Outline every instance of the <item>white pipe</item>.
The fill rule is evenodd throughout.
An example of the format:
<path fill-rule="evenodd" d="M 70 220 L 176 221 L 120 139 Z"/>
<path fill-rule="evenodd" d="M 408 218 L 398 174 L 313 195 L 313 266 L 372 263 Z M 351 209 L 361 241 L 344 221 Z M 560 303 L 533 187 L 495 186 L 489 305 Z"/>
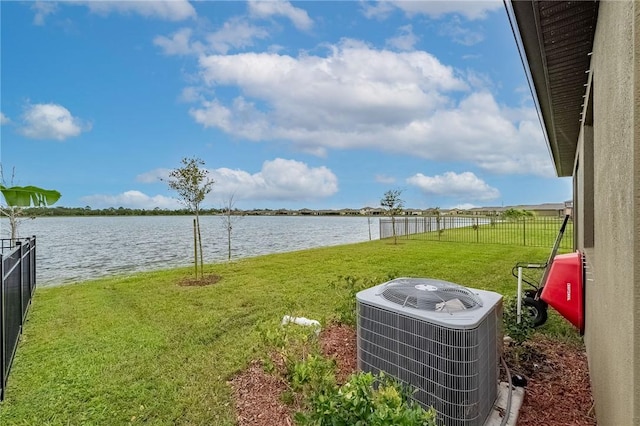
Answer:
<path fill-rule="evenodd" d="M 309 319 L 304 317 L 296 317 L 285 315 L 282 321 L 282 325 L 285 325 L 289 323 L 294 323 L 298 325 L 314 327 L 315 329 L 315 333 L 318 334 L 320 333 L 321 326 L 319 322 L 316 320 Z"/>
<path fill-rule="evenodd" d="M 517 299 L 517 324 L 521 324 L 521 316 L 522 294 L 522 267 L 518 267 L 518 278 Z"/>

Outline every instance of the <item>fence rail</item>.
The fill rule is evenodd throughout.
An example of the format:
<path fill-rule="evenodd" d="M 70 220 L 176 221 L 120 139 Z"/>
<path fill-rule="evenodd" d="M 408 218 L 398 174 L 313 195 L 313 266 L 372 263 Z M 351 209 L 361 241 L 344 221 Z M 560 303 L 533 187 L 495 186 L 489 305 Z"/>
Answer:
<path fill-rule="evenodd" d="M 0 257 L 0 276 L 1 280 L 0 291 L 0 402 L 4 399 L 9 373 L 32 296 L 36 286 L 36 241 L 35 237 L 9 241 L 4 240 L 0 241 L 2 251 Z"/>
<path fill-rule="evenodd" d="M 562 218 L 550 217 L 534 217 L 509 220 L 494 216 L 419 216 L 411 217 L 380 218 L 380 239 L 392 238 L 394 227 L 396 238 L 436 241 L 493 244 L 502 244 L 541 247 L 552 247 L 562 224 Z M 573 246 L 573 224 L 570 219 L 560 245 L 561 249 L 571 250 Z"/>

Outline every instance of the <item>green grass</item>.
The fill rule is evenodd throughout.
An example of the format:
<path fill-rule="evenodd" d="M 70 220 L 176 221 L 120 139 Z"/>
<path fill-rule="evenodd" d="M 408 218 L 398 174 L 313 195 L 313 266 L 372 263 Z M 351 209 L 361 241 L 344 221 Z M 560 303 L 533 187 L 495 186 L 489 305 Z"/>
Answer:
<path fill-rule="evenodd" d="M 12 369 L 5 400 L 0 406 L 0 425 L 114 425 L 144 423 L 158 425 L 234 425 L 233 405 L 227 380 L 264 352 L 258 330 L 262 323 L 277 325 L 285 313 L 323 320 L 332 317 L 341 300 L 329 284 L 339 276 L 349 275 L 366 278 L 383 277 L 389 275 L 431 277 L 452 281 L 471 287 L 515 294 L 516 282 L 510 274 L 511 268 L 517 261 L 545 261 L 549 248 L 467 244 L 401 240 L 396 246 L 386 240 L 258 257 L 231 263 L 207 266 L 207 272 L 223 276 L 219 284 L 203 287 L 181 287 L 176 284 L 192 272 L 189 268 L 102 279 L 68 286 L 37 289 Z M 554 334 L 572 339 L 575 334 L 562 321 L 551 321 Z"/>
<path fill-rule="evenodd" d="M 516 221 L 499 221 L 493 224 L 479 224 L 475 226 L 470 225 L 474 219 L 467 217 L 469 226 L 450 228 L 449 220 L 442 219 L 440 232 L 436 231 L 409 235 L 408 237 L 401 236 L 397 238 L 421 239 L 423 240 L 491 244 L 501 244 L 520 245 L 538 247 L 545 247 L 550 250 L 553 245 L 562 224 L 562 220 L 550 218 L 538 218 Z M 572 222 L 568 222 L 561 245 L 564 250 L 570 250 L 572 246 L 573 226 Z"/>

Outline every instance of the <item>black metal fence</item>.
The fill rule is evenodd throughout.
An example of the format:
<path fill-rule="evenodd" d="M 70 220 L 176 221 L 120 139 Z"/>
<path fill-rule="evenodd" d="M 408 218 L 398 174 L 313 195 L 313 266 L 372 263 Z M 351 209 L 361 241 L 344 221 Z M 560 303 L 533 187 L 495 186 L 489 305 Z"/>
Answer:
<path fill-rule="evenodd" d="M 2 251 L 0 257 L 0 276 L 1 280 L 0 293 L 0 402 L 4 397 L 9 373 L 32 296 L 36 286 L 36 241 L 35 237 L 13 240 L 2 239 L 1 244 Z"/>
<path fill-rule="evenodd" d="M 397 238 L 455 242 L 493 244 L 503 244 L 542 247 L 552 247 L 562 224 L 564 218 L 539 216 L 514 219 L 504 219 L 498 216 L 453 216 L 411 216 L 397 217 L 393 220 L 389 218 L 380 218 L 380 239 L 392 238 L 395 224 L 395 234 Z M 573 222 L 569 220 L 560 248 L 566 250 L 571 250 L 573 246 Z"/>

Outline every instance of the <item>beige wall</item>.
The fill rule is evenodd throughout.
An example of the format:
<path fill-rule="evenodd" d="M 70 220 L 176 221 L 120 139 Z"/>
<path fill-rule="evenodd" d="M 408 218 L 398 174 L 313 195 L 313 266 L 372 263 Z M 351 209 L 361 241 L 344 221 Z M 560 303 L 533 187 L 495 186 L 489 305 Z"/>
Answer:
<path fill-rule="evenodd" d="M 594 136 L 593 157 L 593 178 L 594 248 L 585 250 L 590 268 L 586 285 L 586 323 L 585 338 L 598 420 L 598 425 L 640 425 L 640 323 L 640 287 L 638 283 L 640 275 L 640 206 L 635 205 L 640 196 L 640 141 L 635 111 L 640 111 L 638 96 L 640 88 L 638 56 L 637 47 L 640 29 L 640 3 L 632 2 L 605 1 L 600 3 L 592 60 Z M 575 187 L 579 191 L 584 191 L 585 177 L 578 168 Z M 579 208 L 586 209 L 584 192 L 576 194 Z M 578 213 L 582 223 L 588 211 L 583 210 Z M 579 244 L 585 245 L 583 235 L 578 238 Z"/>

